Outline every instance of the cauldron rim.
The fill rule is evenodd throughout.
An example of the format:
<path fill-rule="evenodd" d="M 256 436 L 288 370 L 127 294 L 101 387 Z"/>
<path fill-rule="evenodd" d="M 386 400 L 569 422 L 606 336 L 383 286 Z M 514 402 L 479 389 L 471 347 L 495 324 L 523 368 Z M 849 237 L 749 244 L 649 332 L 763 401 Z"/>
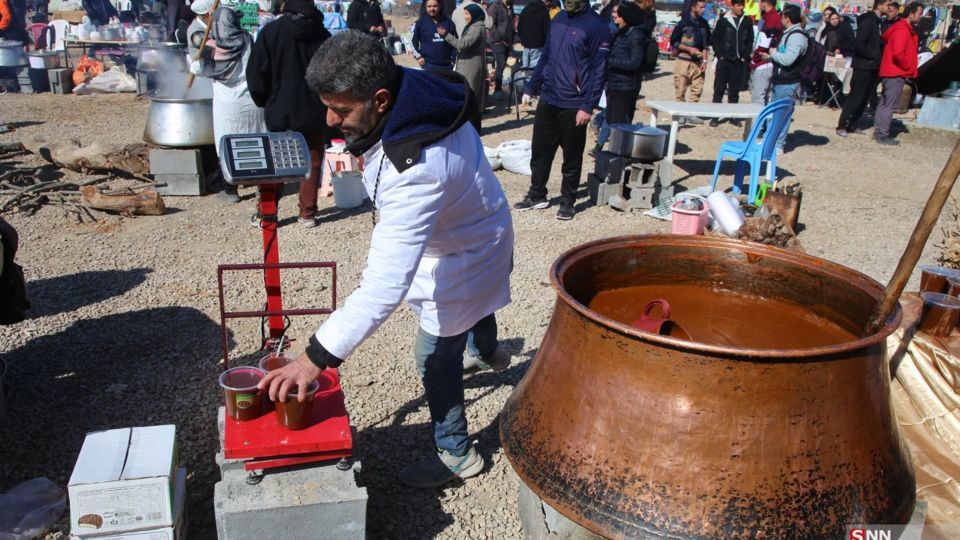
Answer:
<path fill-rule="evenodd" d="M 902 317 L 901 305 L 898 300 L 893 314 L 882 328 L 873 335 L 834 345 L 797 349 L 766 349 L 733 347 L 700 343 L 649 333 L 600 314 L 577 300 L 563 287 L 561 275 L 573 265 L 592 255 L 615 248 L 625 248 L 635 245 L 658 245 L 669 244 L 677 246 L 716 246 L 722 249 L 731 249 L 753 254 L 762 258 L 774 258 L 789 263 L 808 266 L 820 272 L 845 281 L 871 295 L 879 302 L 885 289 L 878 281 L 856 270 L 834 262 L 803 253 L 737 239 L 687 235 L 659 234 L 648 234 L 606 238 L 578 245 L 564 252 L 555 260 L 550 269 L 551 285 L 558 295 L 558 300 L 563 302 L 586 318 L 607 327 L 640 340 L 682 349 L 717 355 L 755 358 L 796 359 L 848 353 L 881 343 L 899 327 Z"/>

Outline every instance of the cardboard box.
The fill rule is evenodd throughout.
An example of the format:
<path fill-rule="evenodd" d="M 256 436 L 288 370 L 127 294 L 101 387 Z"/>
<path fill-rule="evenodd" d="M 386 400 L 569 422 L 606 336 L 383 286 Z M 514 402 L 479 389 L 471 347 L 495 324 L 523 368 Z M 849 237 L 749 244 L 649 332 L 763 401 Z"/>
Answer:
<path fill-rule="evenodd" d="M 114 534 L 100 535 L 81 535 L 71 534 L 71 539 L 80 540 L 185 540 L 189 520 L 186 502 L 186 469 L 180 467 L 177 471 L 174 495 L 174 517 L 176 521 L 176 526 L 139 531 L 131 531 Z"/>
<path fill-rule="evenodd" d="M 86 437 L 68 486 L 71 515 L 71 532 L 78 536 L 103 535 L 107 533 L 173 527 L 176 523 L 173 504 L 177 461 L 174 425 L 128 428 L 90 433 Z"/>

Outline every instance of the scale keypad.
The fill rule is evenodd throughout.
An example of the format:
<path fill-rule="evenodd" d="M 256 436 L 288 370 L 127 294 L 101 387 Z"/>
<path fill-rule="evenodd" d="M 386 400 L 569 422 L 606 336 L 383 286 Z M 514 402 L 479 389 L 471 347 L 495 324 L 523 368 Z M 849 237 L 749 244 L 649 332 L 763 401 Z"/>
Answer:
<path fill-rule="evenodd" d="M 225 179 L 231 184 L 252 185 L 256 184 L 301 181 L 308 176 L 311 163 L 309 149 L 302 134 L 294 132 L 276 132 L 272 133 L 224 135 L 219 143 L 221 148 L 220 157 Z"/>

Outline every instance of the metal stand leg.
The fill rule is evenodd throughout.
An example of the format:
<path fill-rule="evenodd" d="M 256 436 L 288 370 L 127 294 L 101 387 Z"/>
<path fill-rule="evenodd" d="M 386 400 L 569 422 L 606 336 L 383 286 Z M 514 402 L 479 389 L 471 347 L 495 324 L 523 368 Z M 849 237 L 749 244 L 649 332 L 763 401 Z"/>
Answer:
<path fill-rule="evenodd" d="M 279 253 L 277 229 L 278 223 L 278 197 L 281 184 L 262 184 L 259 188 L 260 201 L 259 206 L 264 251 L 263 259 L 266 264 L 279 264 Z M 267 310 L 273 312 L 283 311 L 281 291 L 280 269 L 275 267 L 264 269 L 264 280 L 267 296 Z M 284 320 L 281 315 L 267 317 L 271 340 L 279 340 L 284 334 Z"/>

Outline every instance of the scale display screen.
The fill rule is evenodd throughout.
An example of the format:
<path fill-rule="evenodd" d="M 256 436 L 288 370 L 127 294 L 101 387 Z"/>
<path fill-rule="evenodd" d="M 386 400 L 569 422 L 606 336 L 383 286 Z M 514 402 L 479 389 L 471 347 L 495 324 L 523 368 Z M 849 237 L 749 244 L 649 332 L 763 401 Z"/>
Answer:
<path fill-rule="evenodd" d="M 266 168 L 266 161 L 262 160 L 257 160 L 255 161 L 237 161 L 236 164 L 237 169 L 242 170 L 264 168 Z"/>
<path fill-rule="evenodd" d="M 219 143 L 221 166 L 224 179 L 231 185 L 251 185 L 303 181 L 310 173 L 310 151 L 303 135 L 296 132 L 273 132 L 269 133 L 230 134 L 222 136 Z"/>

